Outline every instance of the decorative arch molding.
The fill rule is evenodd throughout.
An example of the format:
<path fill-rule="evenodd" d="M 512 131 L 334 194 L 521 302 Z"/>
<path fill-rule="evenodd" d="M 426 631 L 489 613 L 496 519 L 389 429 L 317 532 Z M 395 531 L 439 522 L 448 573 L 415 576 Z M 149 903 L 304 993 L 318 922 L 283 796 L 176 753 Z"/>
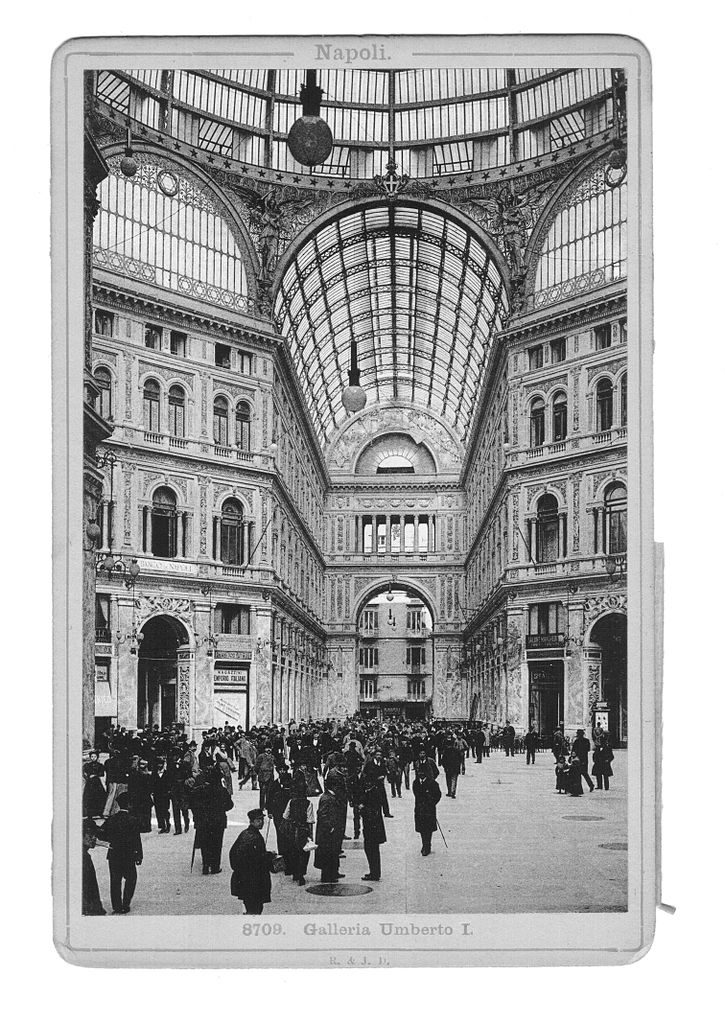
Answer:
<path fill-rule="evenodd" d="M 228 500 L 236 500 L 242 507 L 244 516 L 251 519 L 253 515 L 252 497 L 251 493 L 247 490 L 242 491 L 237 488 L 229 487 L 222 490 L 215 487 L 213 498 L 213 510 L 215 514 L 221 514 L 223 504 Z"/>
<path fill-rule="evenodd" d="M 430 590 L 412 577 L 396 575 L 394 583 L 395 589 L 408 591 L 420 599 L 428 608 L 431 614 L 433 622 L 433 630 L 442 617 L 439 612 L 437 601 Z M 369 601 L 381 593 L 385 593 L 392 581 L 392 575 L 388 575 L 380 577 L 366 586 L 360 593 L 355 595 L 352 613 L 352 622 L 357 624 L 362 611 Z"/>
<path fill-rule="evenodd" d="M 587 599 L 584 604 L 584 620 L 587 627 L 584 643 L 585 648 L 596 645 L 596 641 L 592 641 L 592 633 L 598 624 L 611 615 L 618 615 L 627 620 L 627 599 L 626 594 L 609 594 L 600 597 Z"/>
<path fill-rule="evenodd" d="M 527 506 L 526 515 L 533 515 L 536 511 L 536 507 L 540 499 L 547 495 L 551 495 L 555 497 L 558 503 L 560 512 L 567 510 L 567 504 L 565 492 L 557 485 L 548 484 L 545 486 L 537 486 L 527 489 L 526 500 L 527 498 Z"/>
<path fill-rule="evenodd" d="M 227 223 L 238 246 L 245 271 L 248 297 L 251 302 L 256 302 L 258 295 L 257 281 L 260 269 L 259 261 L 251 234 L 239 211 L 230 200 L 230 196 L 210 177 L 206 175 L 196 163 L 186 160 L 180 156 L 169 154 L 167 150 L 148 141 L 134 140 L 134 157 L 146 157 L 152 162 L 173 174 L 181 173 L 196 184 L 216 209 L 219 214 Z M 115 142 L 102 148 L 103 157 L 109 162 L 125 154 L 125 142 Z"/>
<path fill-rule="evenodd" d="M 367 199 L 350 199 L 337 203 L 331 208 L 327 207 L 318 213 L 319 208 L 309 202 L 297 215 L 298 230 L 292 236 L 280 255 L 272 281 L 271 293 L 273 302 L 277 295 L 283 278 L 298 251 L 312 238 L 329 224 L 352 212 L 381 206 L 381 196 L 374 196 Z M 511 296 L 511 280 L 509 267 L 493 235 L 458 206 L 434 199 L 428 198 L 421 200 L 400 198 L 397 205 L 427 208 L 450 220 L 457 221 L 462 228 L 476 238 L 491 255 L 503 280 L 507 296 Z"/>
<path fill-rule="evenodd" d="M 360 457 L 366 448 L 390 434 L 405 434 L 412 438 L 416 445 L 424 444 L 431 454 L 436 466 L 436 471 L 455 471 L 460 467 L 463 456 L 462 446 L 449 427 L 431 414 L 412 405 L 384 407 L 378 406 L 364 410 L 353 417 L 333 436 L 327 448 L 327 461 L 330 472 L 353 473 Z"/>
<path fill-rule="evenodd" d="M 143 593 L 135 598 L 135 607 L 139 615 L 139 631 L 143 632 L 144 627 L 154 618 L 159 618 L 176 633 L 181 646 L 192 643 L 194 632 L 192 620 L 192 602 L 188 599 L 177 598 L 164 594 L 147 594 Z"/>
<path fill-rule="evenodd" d="M 593 153 L 590 159 L 578 164 L 570 174 L 562 180 L 545 205 L 532 232 L 526 249 L 524 258 L 527 269 L 524 293 L 527 298 L 533 296 L 539 261 L 543 247 L 549 231 L 556 217 L 566 205 L 572 193 L 586 178 L 606 163 L 609 154 L 600 152 Z"/>
<path fill-rule="evenodd" d="M 355 463 L 355 475 L 375 476 L 380 465 L 387 457 L 396 456 L 407 459 L 416 475 L 435 474 L 437 470 L 436 460 L 425 441 L 417 441 L 409 434 L 401 431 L 387 433 L 373 440 L 363 448 Z"/>
<path fill-rule="evenodd" d="M 597 480 L 597 484 L 593 496 L 594 502 L 600 502 L 604 500 L 604 496 L 607 489 L 614 484 L 619 484 L 627 489 L 627 480 L 622 471 L 614 470 L 609 474 L 604 474 Z"/>

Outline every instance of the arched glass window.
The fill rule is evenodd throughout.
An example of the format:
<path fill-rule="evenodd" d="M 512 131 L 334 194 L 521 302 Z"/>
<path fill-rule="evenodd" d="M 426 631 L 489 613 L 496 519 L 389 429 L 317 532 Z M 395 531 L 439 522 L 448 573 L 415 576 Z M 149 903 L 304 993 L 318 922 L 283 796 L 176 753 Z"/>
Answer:
<path fill-rule="evenodd" d="M 567 397 L 565 393 L 560 393 L 555 396 L 553 403 L 553 441 L 563 441 L 567 436 Z"/>
<path fill-rule="evenodd" d="M 213 433 L 214 443 L 218 445 L 228 445 L 228 404 L 225 398 L 219 396 L 215 398 L 213 408 Z"/>
<path fill-rule="evenodd" d="M 558 545 L 558 503 L 555 497 L 549 493 L 541 497 L 537 504 L 537 519 L 536 523 L 537 535 L 537 562 L 543 563 L 556 561 L 559 556 Z"/>
<path fill-rule="evenodd" d="M 544 442 L 544 402 L 542 398 L 537 398 L 531 403 L 530 414 L 530 446 L 533 448 L 540 447 Z"/>
<path fill-rule="evenodd" d="M 169 488 L 161 487 L 154 491 L 151 515 L 151 548 L 152 554 L 159 557 L 174 558 L 177 554 L 177 507 L 175 494 Z"/>
<path fill-rule="evenodd" d="M 237 404 L 235 412 L 235 442 L 238 448 L 244 451 L 250 451 L 251 447 L 251 409 L 247 402 L 242 401 Z"/>
<path fill-rule="evenodd" d="M 607 535 L 607 554 L 618 554 L 625 553 L 627 549 L 627 494 L 624 485 L 617 483 L 609 486 L 605 493 L 605 511 Z"/>
<path fill-rule="evenodd" d="M 185 436 L 185 391 L 180 385 L 173 385 L 169 391 L 169 431 L 171 435 L 180 438 Z"/>
<path fill-rule="evenodd" d="M 110 371 L 103 367 L 98 367 L 94 373 L 94 379 L 100 391 L 99 404 L 99 413 L 101 417 L 107 420 L 112 420 L 112 380 Z"/>
<path fill-rule="evenodd" d="M 612 426 L 613 416 L 613 387 L 610 379 L 604 378 L 598 382 L 596 390 L 597 426 L 597 431 L 601 432 L 610 430 Z"/>
<path fill-rule="evenodd" d="M 246 560 L 244 537 L 245 527 L 243 509 L 239 502 L 233 499 L 228 499 L 222 505 L 221 528 L 221 561 L 226 564 L 239 566 L 244 564 Z"/>
<path fill-rule="evenodd" d="M 144 419 L 144 427 L 146 431 L 157 433 L 160 431 L 160 385 L 155 379 L 150 379 L 145 382 L 143 393 Z"/>
<path fill-rule="evenodd" d="M 620 389 L 621 411 L 621 425 L 626 427 L 627 423 L 627 375 L 626 373 L 621 377 Z"/>

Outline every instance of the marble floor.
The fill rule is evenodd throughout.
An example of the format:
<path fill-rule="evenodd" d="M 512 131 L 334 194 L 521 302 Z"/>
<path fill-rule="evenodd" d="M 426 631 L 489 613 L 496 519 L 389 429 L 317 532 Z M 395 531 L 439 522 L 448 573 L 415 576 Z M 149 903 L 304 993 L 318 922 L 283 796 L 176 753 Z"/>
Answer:
<path fill-rule="evenodd" d="M 510 759 L 496 751 L 480 764 L 468 758 L 466 774 L 459 779 L 457 799 L 441 798 L 438 817 L 448 848 L 439 833 L 434 837 L 432 857 L 421 857 L 419 836 L 414 831 L 412 793 L 404 789 L 402 798 L 389 801 L 394 818 L 385 820 L 388 841 L 382 848 L 382 879 L 363 895 L 340 897 L 314 895 L 307 890 L 319 881 L 319 872 L 310 865 L 304 889 L 281 874 L 272 877 L 272 904 L 264 909 L 266 914 L 465 913 L 541 913 L 622 911 L 627 908 L 626 751 L 616 751 L 610 792 L 586 791 L 580 799 L 556 794 L 552 754 L 540 753 L 534 766 L 527 766 L 522 754 Z M 144 858 L 132 907 L 132 915 L 241 914 L 243 905 L 230 895 L 229 847 L 247 822 L 246 812 L 258 803 L 258 793 L 247 787 L 236 795 L 224 841 L 223 873 L 202 877 L 199 854 L 190 873 L 193 831 L 179 836 L 154 832 L 143 837 Z M 368 867 L 360 840 L 344 842 L 346 857 L 340 862 L 346 883 L 359 884 Z M 92 850 L 104 906 L 110 911 L 105 848 Z M 276 848 L 274 824 L 269 828 L 268 849 Z M 351 811 L 346 832 L 353 835 Z"/>

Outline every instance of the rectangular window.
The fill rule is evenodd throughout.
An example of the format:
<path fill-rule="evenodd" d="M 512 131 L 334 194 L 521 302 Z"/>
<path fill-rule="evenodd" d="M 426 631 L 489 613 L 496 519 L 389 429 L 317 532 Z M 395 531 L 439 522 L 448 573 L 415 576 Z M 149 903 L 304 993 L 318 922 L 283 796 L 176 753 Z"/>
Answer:
<path fill-rule="evenodd" d="M 413 552 L 415 549 L 415 524 L 412 517 L 405 517 L 404 534 L 404 544 L 405 552 Z"/>
<path fill-rule="evenodd" d="M 217 604 L 214 610 L 214 629 L 216 633 L 227 635 L 249 635 L 250 627 L 250 610 L 248 606 L 222 603 L 224 604 Z"/>
<path fill-rule="evenodd" d="M 529 370 L 534 370 L 543 367 L 543 345 L 538 345 L 528 350 L 528 354 Z"/>
<path fill-rule="evenodd" d="M 365 609 L 363 616 L 363 628 L 366 630 L 378 630 L 378 613 L 377 609 Z"/>
<path fill-rule="evenodd" d="M 627 343 L 627 319 L 623 319 L 619 321 L 620 339 L 620 343 L 626 345 Z"/>
<path fill-rule="evenodd" d="M 173 356 L 185 357 L 187 353 L 187 336 L 185 333 L 177 331 L 170 331 L 170 351 Z"/>
<path fill-rule="evenodd" d="M 161 350 L 161 339 L 162 333 L 160 328 L 154 325 L 145 325 L 144 338 L 145 348 L 156 350 Z"/>
<path fill-rule="evenodd" d="M 239 351 L 239 368 L 241 373 L 245 375 L 252 376 L 253 357 L 252 354 L 244 351 Z"/>
<path fill-rule="evenodd" d="M 558 602 L 549 602 L 532 605 L 529 609 L 529 633 L 537 635 L 553 635 L 563 630 L 563 606 Z"/>
<path fill-rule="evenodd" d="M 384 553 L 386 550 L 387 526 L 385 521 L 379 519 L 377 525 L 377 549 L 378 553 Z"/>
<path fill-rule="evenodd" d="M 110 595 L 104 594 L 96 594 L 95 611 L 95 620 L 96 642 L 111 642 L 110 623 Z"/>
<path fill-rule="evenodd" d="M 391 520 L 390 534 L 391 536 L 391 552 L 395 553 L 399 553 L 401 549 L 401 526 L 399 516 Z"/>
<path fill-rule="evenodd" d="M 95 333 L 104 336 L 109 337 L 113 336 L 114 321 L 114 317 L 112 313 L 100 310 L 96 310 L 95 315 Z"/>
<path fill-rule="evenodd" d="M 425 647 L 421 645 L 417 645 L 407 647 L 406 652 L 406 665 L 412 671 L 419 671 L 424 667 L 426 662 L 425 653 Z"/>
<path fill-rule="evenodd" d="M 373 527 L 372 520 L 363 520 L 363 553 L 373 553 Z"/>
<path fill-rule="evenodd" d="M 595 349 L 599 351 L 610 348 L 612 343 L 612 337 L 611 324 L 609 323 L 596 327 L 594 332 L 595 344 Z"/>
<path fill-rule="evenodd" d="M 231 350 L 230 346 L 219 344 L 215 344 L 215 365 L 222 368 L 231 369 Z"/>
<path fill-rule="evenodd" d="M 368 669 L 377 668 L 378 664 L 378 648 L 373 646 L 361 646 L 360 650 L 359 659 L 360 667 Z"/>
<path fill-rule="evenodd" d="M 422 627 L 422 609 L 409 609 L 406 616 L 407 620 L 406 624 L 409 631 L 419 631 Z"/>
<path fill-rule="evenodd" d="M 551 342 L 551 359 L 552 363 L 559 363 L 565 360 L 566 356 L 566 338 L 560 338 Z"/>

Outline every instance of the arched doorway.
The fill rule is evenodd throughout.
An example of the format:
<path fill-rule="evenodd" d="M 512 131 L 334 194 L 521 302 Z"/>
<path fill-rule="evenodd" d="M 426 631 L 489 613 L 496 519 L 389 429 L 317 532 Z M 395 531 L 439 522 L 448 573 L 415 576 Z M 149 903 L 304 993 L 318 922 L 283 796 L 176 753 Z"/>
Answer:
<path fill-rule="evenodd" d="M 145 622 L 142 631 L 143 639 L 139 646 L 138 663 L 137 714 L 138 728 L 157 724 L 161 729 L 171 725 L 178 719 L 177 677 L 179 648 L 189 643 L 189 636 L 184 626 L 175 618 L 165 615 L 158 615 Z"/>
<path fill-rule="evenodd" d="M 418 593 L 405 585 L 392 584 L 370 597 L 360 610 L 357 622 L 358 644 L 357 670 L 359 711 L 363 716 L 383 719 L 424 719 L 430 716 L 432 705 L 434 670 L 433 618 L 431 609 Z"/>
<path fill-rule="evenodd" d="M 611 613 L 597 621 L 591 632 L 591 642 L 601 648 L 601 675 L 602 699 L 607 702 L 609 709 L 609 729 L 612 746 L 626 747 L 627 743 L 627 622 L 625 614 Z"/>

